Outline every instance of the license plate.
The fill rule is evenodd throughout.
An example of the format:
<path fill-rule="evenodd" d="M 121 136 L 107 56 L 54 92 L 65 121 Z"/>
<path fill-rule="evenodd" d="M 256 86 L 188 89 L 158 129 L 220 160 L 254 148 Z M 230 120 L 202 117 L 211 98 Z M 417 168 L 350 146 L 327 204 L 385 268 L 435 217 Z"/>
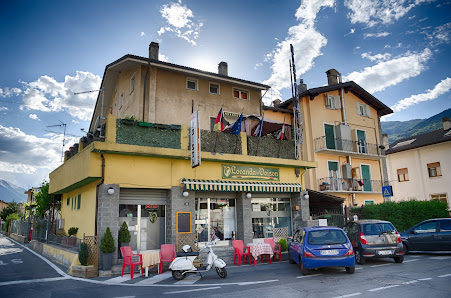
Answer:
<path fill-rule="evenodd" d="M 337 250 L 321 250 L 320 254 L 323 255 L 338 255 L 339 253 L 339 251 Z"/>
<path fill-rule="evenodd" d="M 381 255 L 391 255 L 392 253 L 392 251 L 390 250 L 385 250 L 381 251 L 378 251 L 378 254 Z"/>

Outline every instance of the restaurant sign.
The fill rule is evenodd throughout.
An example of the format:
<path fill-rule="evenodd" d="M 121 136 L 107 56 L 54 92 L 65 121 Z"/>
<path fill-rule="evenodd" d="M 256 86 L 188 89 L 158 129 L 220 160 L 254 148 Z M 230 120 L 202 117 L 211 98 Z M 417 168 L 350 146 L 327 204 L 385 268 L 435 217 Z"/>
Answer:
<path fill-rule="evenodd" d="M 277 181 L 280 179 L 279 174 L 279 169 L 275 168 L 256 166 L 245 166 L 224 164 L 222 166 L 222 179 L 252 180 Z"/>

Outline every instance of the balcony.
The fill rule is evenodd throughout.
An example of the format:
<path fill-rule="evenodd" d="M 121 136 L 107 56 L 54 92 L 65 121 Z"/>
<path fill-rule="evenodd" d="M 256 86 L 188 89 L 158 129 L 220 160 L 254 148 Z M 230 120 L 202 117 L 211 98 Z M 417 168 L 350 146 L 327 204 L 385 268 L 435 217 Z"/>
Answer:
<path fill-rule="evenodd" d="M 382 186 L 384 185 L 383 181 L 379 180 L 359 179 L 348 179 L 328 177 L 318 179 L 318 190 L 321 191 L 335 193 L 372 193 L 370 194 L 378 193 L 378 194 L 382 193 Z"/>
<path fill-rule="evenodd" d="M 326 138 L 326 136 L 322 136 L 314 140 L 314 149 L 316 153 L 332 154 L 334 155 L 349 156 L 368 159 L 379 160 L 385 156 L 380 149 L 377 144 L 373 144 L 366 142 L 349 140 L 337 138 Z"/>

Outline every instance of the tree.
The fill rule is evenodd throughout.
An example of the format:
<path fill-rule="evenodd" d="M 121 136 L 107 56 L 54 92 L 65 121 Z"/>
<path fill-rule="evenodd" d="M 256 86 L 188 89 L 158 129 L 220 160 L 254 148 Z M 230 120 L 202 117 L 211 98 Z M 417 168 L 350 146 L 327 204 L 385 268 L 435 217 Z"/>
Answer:
<path fill-rule="evenodd" d="M 17 214 L 20 218 L 22 215 L 20 208 L 18 204 L 14 202 L 10 202 L 12 203 L 8 203 L 8 206 L 4 208 L 0 214 L 0 216 L 4 222 L 8 216 L 8 215 L 13 214 Z"/>
<path fill-rule="evenodd" d="M 50 209 L 50 198 L 51 198 L 48 193 L 49 189 L 49 183 L 45 181 L 41 184 L 40 191 L 39 191 L 35 193 L 35 198 L 37 205 L 36 210 L 36 214 L 41 218 L 45 217 L 45 212 Z"/>

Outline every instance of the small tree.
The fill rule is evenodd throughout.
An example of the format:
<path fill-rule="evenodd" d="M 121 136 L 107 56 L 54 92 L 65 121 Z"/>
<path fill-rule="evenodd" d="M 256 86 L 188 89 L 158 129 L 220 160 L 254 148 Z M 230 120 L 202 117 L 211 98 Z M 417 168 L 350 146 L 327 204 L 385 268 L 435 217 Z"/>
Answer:
<path fill-rule="evenodd" d="M 283 238 L 279 240 L 279 245 L 281 249 L 282 252 L 286 251 L 287 249 L 288 248 L 286 239 Z"/>
<path fill-rule="evenodd" d="M 35 198 L 37 205 L 36 210 L 36 214 L 41 218 L 45 217 L 44 216 L 46 211 L 50 209 L 50 197 L 48 193 L 49 189 L 49 183 L 45 181 L 41 184 L 40 191 L 39 191 L 35 193 Z"/>
<path fill-rule="evenodd" d="M 70 237 L 77 234 L 78 230 L 78 227 L 70 227 L 68 231 L 68 233 L 69 237 Z"/>
<path fill-rule="evenodd" d="M 80 248 L 80 250 L 78 256 L 79 260 L 81 265 L 86 266 L 88 265 L 89 252 L 88 251 L 88 245 L 85 243 L 81 243 Z"/>
<path fill-rule="evenodd" d="M 8 203 L 8 206 L 3 209 L 0 214 L 1 219 L 5 221 L 10 214 L 17 214 L 19 217 L 19 219 L 22 215 L 20 208 L 18 204 L 14 202 Z"/>
<path fill-rule="evenodd" d="M 113 238 L 110 230 L 108 226 L 106 230 L 106 231 L 101 241 L 100 249 L 102 253 L 107 254 L 112 253 L 115 251 L 114 240 Z"/>
<path fill-rule="evenodd" d="M 126 222 L 124 221 L 119 231 L 118 237 L 118 241 L 121 243 L 129 243 L 131 240 L 131 235 L 128 229 L 128 226 Z"/>

